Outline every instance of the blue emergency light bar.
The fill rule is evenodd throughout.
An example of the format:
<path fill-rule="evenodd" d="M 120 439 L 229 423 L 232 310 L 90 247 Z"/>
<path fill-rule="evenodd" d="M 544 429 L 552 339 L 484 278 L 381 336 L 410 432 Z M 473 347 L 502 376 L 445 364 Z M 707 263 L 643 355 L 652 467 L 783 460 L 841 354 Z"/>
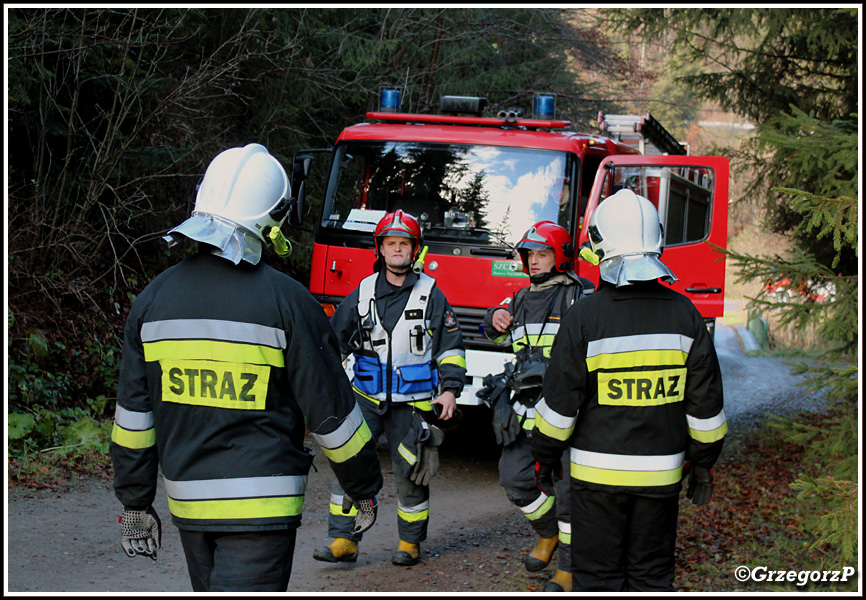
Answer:
<path fill-rule="evenodd" d="M 380 112 L 397 113 L 399 112 L 401 99 L 399 90 L 391 89 L 383 89 L 380 94 Z"/>
<path fill-rule="evenodd" d="M 540 96 L 542 95 L 533 97 L 532 108 L 532 119 L 553 119 L 555 114 L 555 96 Z"/>

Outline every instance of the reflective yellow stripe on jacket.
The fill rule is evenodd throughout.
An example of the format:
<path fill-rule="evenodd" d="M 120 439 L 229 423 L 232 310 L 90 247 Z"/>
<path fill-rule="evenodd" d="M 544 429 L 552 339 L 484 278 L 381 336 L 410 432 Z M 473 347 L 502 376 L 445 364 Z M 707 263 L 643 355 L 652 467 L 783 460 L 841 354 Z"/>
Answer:
<path fill-rule="evenodd" d="M 549 357 L 552 346 L 560 326 L 559 322 L 548 322 L 544 323 L 531 323 L 524 326 L 519 326 L 515 328 L 512 334 L 512 350 L 516 353 L 526 346 L 533 348 L 543 348 L 542 352 L 545 357 Z"/>
<path fill-rule="evenodd" d="M 454 349 L 442 353 L 435 359 L 438 365 L 452 364 L 466 369 L 465 351 L 461 349 Z"/>
<path fill-rule="evenodd" d="M 572 448 L 570 452 L 572 477 L 579 480 L 611 486 L 664 486 L 678 483 L 682 478 L 682 468 L 684 460 L 684 452 L 670 455 L 628 455 L 599 453 Z"/>
<path fill-rule="evenodd" d="M 372 437 L 371 432 L 361 413 L 360 407 L 356 404 L 352 411 L 335 431 L 325 434 L 310 433 L 322 449 L 325 455 L 331 460 L 337 463 L 342 463 L 357 455 L 364 446 Z"/>
<path fill-rule="evenodd" d="M 595 370 L 670 365 L 684 365 L 693 341 L 690 337 L 679 334 L 643 334 L 608 338 L 590 341 L 587 347 L 587 368 L 590 372 Z"/>
<path fill-rule="evenodd" d="M 721 410 L 716 416 L 705 419 L 700 419 L 687 414 L 687 421 L 689 429 L 689 435 L 698 442 L 709 443 L 715 442 L 723 438 L 726 434 L 728 430 L 724 410 Z"/>
<path fill-rule="evenodd" d="M 578 416 L 568 417 L 560 414 L 549 407 L 543 397 L 535 406 L 535 427 L 542 433 L 551 438 L 561 441 L 567 441 L 571 436 Z"/>
<path fill-rule="evenodd" d="M 242 519 L 256 519 L 297 516 L 302 513 L 307 476 L 270 476 L 186 481 L 164 481 L 171 513 L 178 518 L 199 520 Z"/>
<path fill-rule="evenodd" d="M 212 360 L 227 362 L 247 363 L 280 367 L 284 366 L 283 351 L 286 347 L 285 332 L 280 329 L 251 323 L 204 319 L 175 319 L 145 323 L 142 327 L 141 335 L 145 353 L 145 360 L 149 362 L 167 359 Z"/>
<path fill-rule="evenodd" d="M 154 417 L 152 412 L 138 412 L 127 410 L 117 405 L 115 415 L 115 420 L 111 434 L 111 441 L 123 447 L 138 450 L 151 447 L 155 445 Z"/>

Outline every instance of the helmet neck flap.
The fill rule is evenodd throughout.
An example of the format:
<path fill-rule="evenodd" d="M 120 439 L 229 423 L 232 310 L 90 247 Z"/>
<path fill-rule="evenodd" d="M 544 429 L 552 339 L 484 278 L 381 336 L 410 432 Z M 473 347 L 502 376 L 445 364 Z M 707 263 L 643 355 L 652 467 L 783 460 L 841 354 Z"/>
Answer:
<path fill-rule="evenodd" d="M 242 260 L 254 265 L 259 264 L 262 254 L 262 244 L 260 240 L 236 224 L 232 222 L 217 216 L 203 213 L 194 213 L 191 217 L 178 226 L 168 232 L 163 238 L 171 248 L 177 244 L 179 238 L 183 236 L 214 247 L 211 253 L 231 261 L 235 264 L 239 264 Z"/>
<path fill-rule="evenodd" d="M 673 272 L 660 260 L 663 244 L 662 230 L 657 210 L 650 201 L 628 189 L 623 189 L 603 200 L 594 213 L 588 228 L 593 252 L 601 259 L 599 264 L 600 278 L 619 287 L 642 281 L 653 281 L 660 278 L 670 283 L 678 279 Z"/>
<path fill-rule="evenodd" d="M 274 228 L 278 230 L 286 216 L 285 209 L 290 191 L 289 179 L 282 165 L 261 144 L 249 144 L 243 147 L 224 150 L 212 160 L 198 188 L 195 205 L 191 217 L 170 231 L 163 239 L 173 247 L 180 235 L 214 247 L 213 254 L 227 259 L 236 264 L 245 261 L 255 265 L 260 261 L 265 240 L 273 238 Z"/>

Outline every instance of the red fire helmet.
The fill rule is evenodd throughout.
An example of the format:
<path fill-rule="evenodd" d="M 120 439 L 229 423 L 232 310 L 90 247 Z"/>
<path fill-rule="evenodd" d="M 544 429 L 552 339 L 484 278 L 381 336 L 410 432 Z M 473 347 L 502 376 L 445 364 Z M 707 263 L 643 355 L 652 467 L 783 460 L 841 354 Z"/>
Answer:
<path fill-rule="evenodd" d="M 522 260 L 524 273 L 529 274 L 528 257 L 528 250 L 533 249 L 537 250 L 544 249 L 553 249 L 555 260 L 554 269 L 559 272 L 566 272 L 572 269 L 574 264 L 574 250 L 571 236 L 566 229 L 550 221 L 540 221 L 532 226 L 523 236 L 516 246 Z"/>
<path fill-rule="evenodd" d="M 381 238 L 389 236 L 397 236 L 408 237 L 412 239 L 414 244 L 413 253 L 413 262 L 417 257 L 422 245 L 422 234 L 420 226 L 418 222 L 413 216 L 399 209 L 385 215 L 378 223 L 374 233 L 374 255 L 378 260 L 379 256 L 379 246 Z"/>

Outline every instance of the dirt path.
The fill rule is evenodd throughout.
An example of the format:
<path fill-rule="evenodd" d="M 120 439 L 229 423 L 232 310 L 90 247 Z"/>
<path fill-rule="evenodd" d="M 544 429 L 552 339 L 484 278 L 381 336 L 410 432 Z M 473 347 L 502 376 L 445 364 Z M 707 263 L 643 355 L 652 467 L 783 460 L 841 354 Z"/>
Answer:
<path fill-rule="evenodd" d="M 310 473 L 303 523 L 299 535 L 289 592 L 539 592 L 545 580 L 552 575 L 553 567 L 534 575 L 523 570 L 523 556 L 535 545 L 531 530 L 508 502 L 498 482 L 497 457 L 491 432 L 478 426 L 446 440 L 441 453 L 441 470 L 431 483 L 431 517 L 428 541 L 422 544 L 422 563 L 409 568 L 391 566 L 389 556 L 396 546 L 396 500 L 388 455 L 380 453 L 385 480 L 378 523 L 365 535 L 358 562 L 353 565 L 333 565 L 312 560 L 314 547 L 327 543 L 327 508 L 330 471 L 320 453 L 315 460 L 318 470 Z M 155 507 L 164 524 L 163 547 L 156 562 L 142 558 L 128 559 L 119 548 L 117 519 L 120 509 L 108 480 L 80 480 L 61 491 L 8 488 L 6 533 L 8 541 L 6 588 L 8 592 L 157 592 L 175 593 L 191 591 L 177 530 L 171 525 L 164 492 L 158 492 Z M 715 337 L 725 383 L 726 414 L 732 427 L 765 413 L 814 408 L 814 400 L 804 400 L 786 366 L 777 359 L 744 356 L 735 329 L 720 324 Z"/>

